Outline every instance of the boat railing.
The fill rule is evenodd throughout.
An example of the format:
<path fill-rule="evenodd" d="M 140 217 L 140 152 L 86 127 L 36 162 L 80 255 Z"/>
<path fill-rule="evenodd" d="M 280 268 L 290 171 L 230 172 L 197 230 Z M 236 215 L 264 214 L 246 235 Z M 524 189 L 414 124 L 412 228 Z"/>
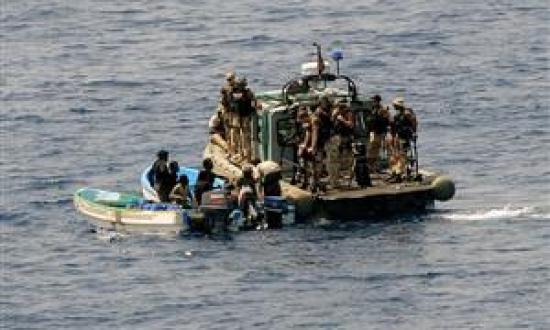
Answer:
<path fill-rule="evenodd" d="M 290 80 L 282 86 L 281 93 L 281 97 L 284 104 L 291 104 L 290 95 L 291 94 L 309 93 L 311 89 L 310 82 L 318 82 L 320 81 L 325 83 L 324 87 L 326 90 L 326 82 L 333 82 L 337 80 L 345 80 L 347 84 L 347 96 L 351 101 L 355 101 L 357 98 L 357 88 L 355 83 L 352 79 L 347 76 L 343 75 L 337 75 L 329 73 L 324 73 L 320 75 L 314 75 L 304 76 Z M 292 93 L 292 89 L 294 89 L 294 93 Z"/>

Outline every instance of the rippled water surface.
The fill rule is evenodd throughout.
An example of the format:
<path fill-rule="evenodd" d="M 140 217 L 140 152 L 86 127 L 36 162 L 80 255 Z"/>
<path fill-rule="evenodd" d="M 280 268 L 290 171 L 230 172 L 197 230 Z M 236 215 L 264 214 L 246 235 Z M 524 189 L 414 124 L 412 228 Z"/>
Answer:
<path fill-rule="evenodd" d="M 278 2 L 238 1 L 1 1 L 0 5 L 1 111 L 1 253 L 0 328 L 276 328 L 411 329 L 446 328 L 550 328 L 550 216 L 549 7 L 547 1 L 286 1 Z M 157 149 L 166 147 L 181 164 L 198 164 L 206 138 L 206 121 L 216 102 L 224 71 L 232 69 L 247 77 L 254 90 L 276 89 L 298 72 L 300 63 L 312 59 L 311 41 L 342 42 L 346 51 L 341 70 L 356 80 L 364 94 L 380 93 L 386 102 L 401 94 L 420 116 L 420 163 L 447 172 L 456 180 L 458 190 L 454 200 L 436 205 L 436 211 L 421 217 L 405 217 L 369 224 L 360 222 L 292 227 L 279 231 L 241 233 L 228 238 L 90 233 L 87 219 L 73 210 L 72 193 L 81 186 L 91 186 L 120 191 L 138 191 L 138 173 L 151 161 Z"/>

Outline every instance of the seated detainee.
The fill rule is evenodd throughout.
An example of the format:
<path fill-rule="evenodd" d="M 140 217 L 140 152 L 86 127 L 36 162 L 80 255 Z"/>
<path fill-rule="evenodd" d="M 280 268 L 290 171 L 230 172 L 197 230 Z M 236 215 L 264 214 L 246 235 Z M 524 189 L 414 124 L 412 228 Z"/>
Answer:
<path fill-rule="evenodd" d="M 257 176 L 256 181 L 259 187 L 258 192 L 261 198 L 268 196 L 282 196 L 282 189 L 280 184 L 280 180 L 282 180 L 281 167 L 276 163 L 272 161 L 266 161 L 258 164 L 255 168 L 258 172 L 259 175 Z"/>
<path fill-rule="evenodd" d="M 281 172 L 279 170 L 278 172 L 270 173 L 261 176 L 261 186 L 262 190 L 261 192 L 263 196 L 282 196 L 282 189 L 280 184 L 280 180 L 282 180 Z"/>
<path fill-rule="evenodd" d="M 198 205 L 201 205 L 202 198 L 202 194 L 213 189 L 214 179 L 215 181 L 215 175 L 212 170 L 213 170 L 213 163 L 210 158 L 206 158 L 203 162 L 203 169 L 199 172 L 196 184 L 194 193 L 195 195 L 195 199 Z"/>
<path fill-rule="evenodd" d="M 256 185 L 256 182 L 253 175 L 253 169 L 251 165 L 245 164 L 242 170 L 242 175 L 237 181 L 238 199 L 238 203 L 239 207 L 243 212 L 246 218 L 255 217 L 254 211 L 255 213 L 256 202 L 258 197 Z"/>
<path fill-rule="evenodd" d="M 368 151 L 367 153 L 369 169 L 374 172 L 379 170 L 379 166 L 378 162 L 380 151 L 384 144 L 386 135 L 387 135 L 391 120 L 389 109 L 389 107 L 382 105 L 381 100 L 382 100 L 380 95 L 376 94 L 371 99 L 373 103 L 372 112 L 370 119 L 369 130 L 370 131 L 369 138 Z"/>
<path fill-rule="evenodd" d="M 169 197 L 171 202 L 178 204 L 185 208 L 192 208 L 195 203 L 189 187 L 189 181 L 187 175 L 184 174 L 179 177 L 178 183 L 174 187 L 170 193 Z"/>
<path fill-rule="evenodd" d="M 153 187 L 157 193 L 159 198 L 160 202 L 169 202 L 168 196 L 170 191 L 172 187 L 170 185 L 171 180 L 170 173 L 168 165 L 168 161 L 169 153 L 164 150 L 160 150 L 157 154 L 157 159 L 152 166 L 149 176 L 153 178 Z"/>

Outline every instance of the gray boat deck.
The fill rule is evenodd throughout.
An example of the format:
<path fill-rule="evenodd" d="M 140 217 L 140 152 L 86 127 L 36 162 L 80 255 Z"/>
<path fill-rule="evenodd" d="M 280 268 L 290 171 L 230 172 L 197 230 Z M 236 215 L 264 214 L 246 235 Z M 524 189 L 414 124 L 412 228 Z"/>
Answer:
<path fill-rule="evenodd" d="M 412 193 L 425 192 L 431 190 L 431 178 L 424 178 L 422 182 L 408 181 L 397 183 L 389 183 L 384 180 L 389 176 L 386 174 L 371 174 L 371 178 L 373 186 L 365 188 L 358 187 L 354 182 L 351 185 L 342 183 L 346 182 L 349 183 L 349 178 L 344 178 L 340 187 L 335 189 L 329 187 L 326 192 L 319 192 L 318 198 L 324 200 L 355 199 L 393 195 L 398 195 Z"/>

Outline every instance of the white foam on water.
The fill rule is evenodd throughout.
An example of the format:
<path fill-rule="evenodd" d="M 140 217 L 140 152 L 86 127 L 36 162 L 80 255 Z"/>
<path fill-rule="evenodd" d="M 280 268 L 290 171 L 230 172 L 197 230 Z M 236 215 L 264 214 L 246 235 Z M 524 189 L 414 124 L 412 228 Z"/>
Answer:
<path fill-rule="evenodd" d="M 105 230 L 98 230 L 97 235 L 98 239 L 102 241 L 112 242 L 119 241 L 123 240 L 128 236 L 126 235 L 115 231 Z"/>
<path fill-rule="evenodd" d="M 534 214 L 530 215 L 530 217 L 535 219 L 550 220 L 550 213 L 546 213 L 548 214 Z"/>
<path fill-rule="evenodd" d="M 550 219 L 550 214 L 537 213 L 535 209 L 531 207 L 515 207 L 508 205 L 501 208 L 498 208 L 486 210 L 480 210 L 470 213 L 452 213 L 443 215 L 443 218 L 455 221 L 472 221 L 495 220 L 503 220 L 516 218 L 521 216 L 534 219 Z"/>

